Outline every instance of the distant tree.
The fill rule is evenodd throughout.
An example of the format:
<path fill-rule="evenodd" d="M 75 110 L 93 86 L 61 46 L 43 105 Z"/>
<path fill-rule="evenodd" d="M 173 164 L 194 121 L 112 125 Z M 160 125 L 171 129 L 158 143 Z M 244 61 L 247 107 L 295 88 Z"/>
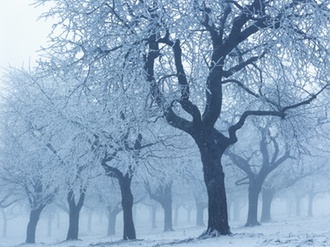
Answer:
<path fill-rule="evenodd" d="M 145 183 L 145 187 L 151 199 L 152 199 L 160 203 L 164 211 L 164 232 L 173 231 L 173 227 L 172 220 L 173 219 L 172 214 L 172 181 L 163 181 L 158 184 L 158 186 L 154 189 L 153 190 L 148 182 Z"/>
<path fill-rule="evenodd" d="M 259 132 L 260 137 L 260 141 L 257 149 L 251 150 L 251 142 L 249 148 L 249 152 L 243 152 L 247 153 L 248 157 L 237 154 L 237 152 L 231 150 L 226 153 L 235 165 L 245 172 L 246 177 L 240 180 L 236 183 L 248 183 L 248 214 L 245 226 L 252 226 L 259 225 L 258 218 L 258 199 L 264 183 L 268 175 L 272 172 L 288 159 L 291 158 L 289 148 L 287 144 L 285 145 L 279 143 L 278 133 L 272 133 L 271 127 L 275 128 L 268 123 L 267 121 L 265 126 L 256 126 L 257 132 Z"/>

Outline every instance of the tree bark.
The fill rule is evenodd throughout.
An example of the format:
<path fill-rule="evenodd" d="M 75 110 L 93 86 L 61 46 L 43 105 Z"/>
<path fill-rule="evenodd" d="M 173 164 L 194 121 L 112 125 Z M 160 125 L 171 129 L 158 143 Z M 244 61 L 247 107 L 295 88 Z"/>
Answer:
<path fill-rule="evenodd" d="M 202 235 L 202 237 L 212 237 L 222 235 L 230 235 L 230 230 L 228 220 L 227 205 L 225 187 L 225 176 L 222 167 L 221 162 L 221 158 L 224 152 L 227 147 L 219 137 L 220 132 L 216 132 L 211 138 L 204 137 L 200 142 L 197 138 L 196 142 L 200 150 L 202 163 L 203 164 L 204 178 L 208 196 L 208 224 L 207 229 Z"/>
<path fill-rule="evenodd" d="M 85 188 L 80 191 L 79 199 L 76 205 L 74 193 L 71 189 L 68 193 L 67 198 L 67 199 L 69 206 L 69 227 L 66 240 L 78 240 L 79 228 L 79 222 L 80 212 L 84 202 L 85 196 Z"/>
<path fill-rule="evenodd" d="M 248 192 L 248 212 L 247 221 L 245 225 L 245 226 L 249 227 L 253 226 L 260 225 L 260 224 L 257 219 L 258 215 L 258 200 L 259 194 L 261 190 L 261 186 L 259 182 L 253 179 L 250 179 L 250 182 Z"/>
<path fill-rule="evenodd" d="M 271 221 L 271 205 L 274 197 L 275 191 L 276 190 L 272 187 L 270 188 L 263 188 L 262 193 L 262 208 L 261 217 L 260 221 L 263 223 L 267 223 Z"/>
<path fill-rule="evenodd" d="M 36 208 L 37 209 L 32 209 L 30 212 L 29 223 L 28 221 L 27 232 L 26 243 L 35 243 L 36 228 L 40 217 L 40 215 L 45 206 L 43 205 Z"/>
<path fill-rule="evenodd" d="M 133 218 L 133 210 L 132 212 L 133 206 L 133 196 L 131 190 L 131 178 L 130 176 L 127 172 L 126 175 L 119 179 L 120 189 L 121 189 L 122 201 L 123 214 L 124 226 L 123 239 L 126 240 L 131 240 L 136 239 L 136 235 Z"/>

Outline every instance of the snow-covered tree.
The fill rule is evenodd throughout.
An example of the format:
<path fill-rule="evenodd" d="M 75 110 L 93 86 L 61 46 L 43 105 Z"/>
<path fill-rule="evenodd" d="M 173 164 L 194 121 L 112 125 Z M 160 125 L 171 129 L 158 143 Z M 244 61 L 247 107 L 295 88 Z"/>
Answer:
<path fill-rule="evenodd" d="M 223 170 L 221 163 L 221 157 L 228 147 L 237 142 L 236 132 L 242 127 L 249 116 L 262 116 L 269 115 L 284 119 L 297 108 L 306 107 L 328 86 L 329 68 L 329 8 L 326 1 L 295 1 L 291 0 L 279 1 L 250 0 L 246 1 L 169 1 L 157 0 L 149 1 L 121 0 L 107 1 L 95 0 L 79 2 L 72 0 L 37 0 L 38 3 L 52 2 L 50 11 L 44 14 L 45 17 L 54 16 L 56 21 L 51 38 L 52 43 L 48 50 L 50 59 L 46 67 L 59 76 L 78 78 L 75 89 L 84 89 L 95 96 L 91 103 L 117 99 L 117 106 L 126 104 L 127 108 L 134 106 L 135 118 L 130 120 L 135 121 L 144 115 L 137 107 L 148 109 L 153 113 L 165 118 L 170 125 L 186 132 L 194 139 L 199 149 L 204 171 L 204 178 L 208 194 L 208 224 L 205 236 L 225 235 L 230 233 L 228 222 Z M 109 97 L 103 97 L 105 91 L 109 92 L 115 88 L 119 89 Z M 103 90 L 93 91 L 96 87 Z"/>

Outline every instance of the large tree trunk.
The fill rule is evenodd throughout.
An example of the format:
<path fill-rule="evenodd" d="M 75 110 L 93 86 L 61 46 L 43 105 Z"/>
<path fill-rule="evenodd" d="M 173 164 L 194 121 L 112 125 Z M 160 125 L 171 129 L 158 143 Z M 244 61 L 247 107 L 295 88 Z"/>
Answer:
<path fill-rule="evenodd" d="M 275 191 L 276 190 L 272 187 L 270 188 L 263 188 L 262 193 L 262 209 L 260 222 L 267 223 L 271 221 L 271 205 L 274 197 Z"/>
<path fill-rule="evenodd" d="M 30 216 L 27 228 L 27 232 L 26 243 L 35 243 L 36 228 L 40 217 L 40 215 L 45 206 L 42 205 L 35 209 L 32 209 L 30 212 Z"/>
<path fill-rule="evenodd" d="M 249 227 L 253 226 L 260 225 L 260 224 L 257 219 L 258 217 L 258 202 L 259 194 L 261 190 L 261 185 L 259 184 L 263 184 L 255 180 L 250 178 L 250 184 L 248 190 L 248 212 L 247 221 L 245 225 L 245 226 Z"/>
<path fill-rule="evenodd" d="M 171 202 L 165 202 L 162 206 L 164 210 L 164 232 L 173 231 L 172 222 L 172 206 Z"/>
<path fill-rule="evenodd" d="M 134 225 L 132 207 L 133 209 L 133 196 L 131 190 L 131 178 L 128 173 L 119 180 L 122 198 L 123 218 L 124 222 L 124 226 L 123 239 L 126 240 L 131 240 L 136 239 L 136 234 Z"/>
<path fill-rule="evenodd" d="M 85 195 L 85 191 L 83 189 L 80 193 L 78 203 L 76 204 L 75 200 L 74 193 L 71 189 L 68 193 L 67 199 L 69 206 L 69 227 L 66 240 L 78 240 L 79 228 L 79 222 L 80 212 L 84 202 Z"/>
<path fill-rule="evenodd" d="M 207 230 L 203 233 L 202 237 L 214 236 L 223 235 L 230 235 L 230 230 L 228 222 L 228 217 L 226 196 L 225 187 L 225 176 L 222 167 L 221 162 L 221 158 L 226 147 L 222 149 L 218 146 L 221 140 L 212 140 L 197 142 L 201 153 L 201 158 L 203 166 L 204 175 L 204 179 L 207 191 L 208 197 L 208 223 Z M 217 141 L 220 141 L 217 145 Z"/>

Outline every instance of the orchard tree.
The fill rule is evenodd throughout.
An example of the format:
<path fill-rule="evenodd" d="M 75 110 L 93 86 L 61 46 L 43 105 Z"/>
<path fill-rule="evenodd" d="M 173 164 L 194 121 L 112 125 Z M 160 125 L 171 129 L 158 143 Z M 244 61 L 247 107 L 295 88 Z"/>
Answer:
<path fill-rule="evenodd" d="M 268 175 L 276 169 L 283 163 L 291 157 L 289 148 L 287 144 L 281 144 L 279 140 L 278 133 L 270 133 L 274 131 L 274 127 L 268 122 L 263 126 L 256 126 L 257 131 L 260 136 L 259 139 L 259 145 L 253 146 L 251 142 L 249 142 L 249 149 L 241 155 L 236 151 L 228 150 L 227 154 L 234 164 L 243 171 L 247 175 L 242 179 L 240 179 L 238 183 L 246 183 L 249 185 L 248 190 L 248 214 L 245 226 L 251 226 L 260 225 L 257 218 L 258 208 L 258 199 L 264 183 Z M 250 135 L 255 135 L 256 132 L 250 129 Z M 251 137 L 246 139 L 252 139 Z"/>
<path fill-rule="evenodd" d="M 306 0 L 296 1 L 292 0 L 278 1 L 273 0 L 221 1 L 206 0 L 174 1 L 152 0 L 148 1 L 122 0 L 105 1 L 95 0 L 79 2 L 72 0 L 37 0 L 40 4 L 48 2 L 52 3 L 50 11 L 44 14 L 44 17 L 54 17 L 55 26 L 50 38 L 52 42 L 48 50 L 49 58 L 44 68 L 55 71 L 54 74 L 78 79 L 73 83 L 79 83 L 76 88 L 86 88 L 90 90 L 101 85 L 104 91 L 109 91 L 119 84 L 124 86 L 117 104 L 133 103 L 126 100 L 129 95 L 127 91 L 133 87 L 145 100 L 136 101 L 132 108 L 142 106 L 150 111 L 152 116 L 164 117 L 170 125 L 187 133 L 193 138 L 198 146 L 203 166 L 204 178 L 208 195 L 208 224 L 204 236 L 215 236 L 231 234 L 228 223 L 224 177 L 221 159 L 228 147 L 237 142 L 237 132 L 250 116 L 264 116 L 268 115 L 284 119 L 294 113 L 295 109 L 307 107 L 328 86 L 329 70 L 329 11 L 327 0 L 315 1 Z M 111 99 L 101 97 L 102 94 L 93 94 L 96 98 L 93 102 Z"/>

